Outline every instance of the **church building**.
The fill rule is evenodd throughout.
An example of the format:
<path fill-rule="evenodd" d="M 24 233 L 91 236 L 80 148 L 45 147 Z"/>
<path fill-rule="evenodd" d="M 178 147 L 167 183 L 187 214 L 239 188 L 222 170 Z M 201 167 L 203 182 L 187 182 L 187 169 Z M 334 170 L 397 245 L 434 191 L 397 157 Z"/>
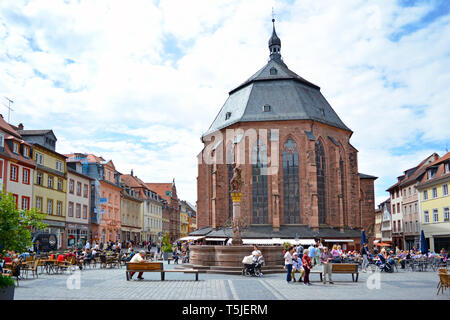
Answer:
<path fill-rule="evenodd" d="M 375 177 L 358 172 L 358 150 L 349 143 L 353 132 L 342 121 L 322 94 L 319 87 L 291 71 L 283 60 L 281 54 L 281 41 L 276 32 L 274 23 L 273 31 L 268 44 L 270 54 L 268 63 L 246 81 L 229 92 L 229 96 L 209 128 L 201 137 L 204 147 L 199 155 L 197 190 L 197 220 L 198 230 L 191 233 L 192 236 L 219 239 L 230 236 L 230 219 L 234 216 L 230 188 L 234 161 L 240 166 L 242 174 L 242 198 L 240 210 L 241 217 L 248 223 L 242 234 L 243 239 L 311 239 L 358 248 L 362 229 L 366 232 L 370 246 L 375 220 L 374 185 Z"/>

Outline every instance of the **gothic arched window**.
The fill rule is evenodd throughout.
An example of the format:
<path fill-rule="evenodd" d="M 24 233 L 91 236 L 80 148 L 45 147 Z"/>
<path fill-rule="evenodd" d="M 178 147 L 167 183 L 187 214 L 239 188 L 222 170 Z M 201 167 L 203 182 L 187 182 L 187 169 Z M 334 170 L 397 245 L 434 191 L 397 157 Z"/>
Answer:
<path fill-rule="evenodd" d="M 344 164 L 341 154 L 340 157 L 339 164 L 340 168 L 340 172 L 341 188 L 342 200 L 343 218 L 343 224 L 346 225 L 346 217 L 345 194 L 345 190 L 344 185 L 345 187 L 344 180 Z"/>
<path fill-rule="evenodd" d="M 252 189 L 253 209 L 252 220 L 253 224 L 268 224 L 268 199 L 267 166 L 267 149 L 265 145 L 258 139 L 252 151 Z"/>
<path fill-rule="evenodd" d="M 284 146 L 282 154 L 283 162 L 283 182 L 284 220 L 284 224 L 300 224 L 300 209 L 299 186 L 299 157 L 297 148 L 295 143 L 292 139 L 288 139 Z"/>
<path fill-rule="evenodd" d="M 325 173 L 326 175 L 325 166 L 325 156 L 323 144 L 320 140 L 317 140 L 315 147 L 315 153 L 317 176 L 317 182 L 318 202 L 318 206 L 319 224 L 326 224 L 326 192 Z"/>

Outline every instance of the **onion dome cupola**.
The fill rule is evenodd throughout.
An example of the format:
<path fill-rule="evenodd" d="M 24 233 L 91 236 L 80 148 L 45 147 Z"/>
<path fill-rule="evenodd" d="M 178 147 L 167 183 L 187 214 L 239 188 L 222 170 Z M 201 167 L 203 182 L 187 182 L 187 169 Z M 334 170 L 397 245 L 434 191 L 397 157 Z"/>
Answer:
<path fill-rule="evenodd" d="M 275 19 L 272 19 L 273 25 L 273 30 L 272 35 L 269 40 L 268 44 L 270 52 L 270 59 L 273 60 L 281 60 L 281 55 L 280 51 L 281 47 L 281 41 L 279 37 L 277 36 L 275 28 Z"/>
<path fill-rule="evenodd" d="M 275 31 L 274 20 L 272 18 L 273 26 L 272 36 L 269 40 L 270 58 L 266 65 L 240 85 L 229 92 L 229 96 L 206 133 L 202 137 L 240 122 L 259 122 L 289 120 L 312 120 L 345 130 L 351 131 L 342 121 L 320 91 L 320 87 L 308 81 L 289 69 L 282 59 L 280 54 L 281 42 Z"/>

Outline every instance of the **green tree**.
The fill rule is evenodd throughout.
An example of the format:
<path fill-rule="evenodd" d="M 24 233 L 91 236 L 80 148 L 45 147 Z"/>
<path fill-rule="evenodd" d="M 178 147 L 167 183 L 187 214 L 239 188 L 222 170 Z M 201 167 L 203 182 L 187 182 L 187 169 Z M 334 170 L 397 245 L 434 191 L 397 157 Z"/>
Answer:
<path fill-rule="evenodd" d="M 2 191 L 0 194 L 0 253 L 9 250 L 13 250 L 17 252 L 23 252 L 29 247 L 33 245 L 31 231 L 33 228 L 39 230 L 45 229 L 47 225 L 41 221 L 44 219 L 45 215 L 40 213 L 35 209 L 27 210 L 16 209 L 16 203 L 12 194 Z"/>
<path fill-rule="evenodd" d="M 162 251 L 165 252 L 172 252 L 172 245 L 170 241 L 169 234 L 166 232 L 163 237 L 162 242 Z"/>

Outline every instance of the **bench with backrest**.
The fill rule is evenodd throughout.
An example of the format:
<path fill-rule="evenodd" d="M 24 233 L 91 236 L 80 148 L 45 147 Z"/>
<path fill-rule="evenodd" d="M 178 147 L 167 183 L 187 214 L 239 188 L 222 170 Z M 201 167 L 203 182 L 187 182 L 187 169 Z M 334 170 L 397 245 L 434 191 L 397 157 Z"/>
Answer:
<path fill-rule="evenodd" d="M 195 273 L 195 280 L 198 281 L 198 276 L 199 270 L 191 269 L 176 269 L 164 270 L 162 262 L 150 262 L 132 263 L 128 262 L 126 265 L 126 276 L 127 282 L 131 278 L 129 275 L 130 272 L 161 272 L 161 281 L 165 281 L 165 273 L 177 272 L 190 273 Z"/>
<path fill-rule="evenodd" d="M 358 269 L 358 264 L 352 263 L 334 263 L 332 266 L 332 274 L 352 274 L 352 281 L 357 283 L 359 274 Z M 320 270 L 317 271 L 313 269 L 312 268 L 311 273 L 318 273 L 320 276 L 320 280 L 322 283 L 323 277 L 323 272 L 324 271 Z M 354 276 L 354 275 L 356 274 L 356 280 Z"/>

